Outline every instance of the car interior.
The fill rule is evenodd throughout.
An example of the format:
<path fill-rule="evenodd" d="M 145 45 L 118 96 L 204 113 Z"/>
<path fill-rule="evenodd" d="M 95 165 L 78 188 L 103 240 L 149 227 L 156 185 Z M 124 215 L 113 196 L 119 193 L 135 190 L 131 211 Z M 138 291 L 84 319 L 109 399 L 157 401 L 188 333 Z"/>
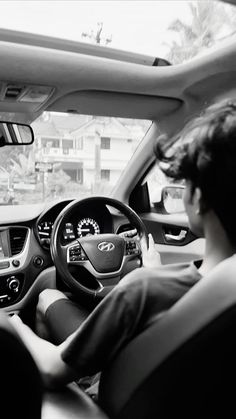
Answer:
<path fill-rule="evenodd" d="M 93 419 L 164 418 L 176 416 L 196 418 L 230 417 L 234 408 L 235 345 L 236 284 L 235 280 L 236 262 L 235 256 L 221 263 L 214 271 L 201 281 L 147 329 L 128 344 L 102 373 L 97 403 L 73 383 L 57 391 L 44 390 L 36 365 L 9 322 L 8 317 L 17 313 L 34 331 L 36 306 L 39 293 L 46 288 L 58 289 L 68 293 L 86 306 L 96 305 L 129 272 L 141 266 L 140 238 L 147 241 L 147 233 L 152 233 L 162 264 L 201 259 L 204 249 L 204 239 L 196 236 L 190 231 L 186 214 L 180 211 L 167 211 L 165 205 L 166 189 L 161 191 L 160 199 L 152 199 L 150 187 L 155 164 L 154 146 L 159 135 L 174 136 L 189 120 L 215 101 L 235 96 L 236 64 L 236 42 L 235 34 L 203 54 L 181 64 L 173 65 L 166 59 L 68 40 L 6 29 L 0 29 L 0 153 L 16 144 L 25 148 L 35 143 L 34 122 L 46 112 L 150 121 L 145 134 L 111 192 L 92 196 L 79 196 L 23 205 L 0 205 L 0 349 L 2 360 L 1 394 L 6 418 L 19 417 L 45 419 Z M 102 258 L 98 248 L 115 243 L 115 251 L 110 258 Z M 183 185 L 176 185 L 181 192 Z"/>

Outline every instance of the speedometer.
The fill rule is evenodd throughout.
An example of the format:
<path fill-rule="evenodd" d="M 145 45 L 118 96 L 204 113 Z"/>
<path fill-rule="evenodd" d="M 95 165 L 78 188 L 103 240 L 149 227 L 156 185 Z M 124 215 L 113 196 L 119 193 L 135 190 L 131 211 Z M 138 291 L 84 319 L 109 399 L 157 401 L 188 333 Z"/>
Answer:
<path fill-rule="evenodd" d="M 100 233 L 100 228 L 98 224 L 94 219 L 90 218 L 84 218 L 78 222 L 77 229 L 77 233 L 79 238 L 80 237 L 91 235 L 95 235 Z"/>

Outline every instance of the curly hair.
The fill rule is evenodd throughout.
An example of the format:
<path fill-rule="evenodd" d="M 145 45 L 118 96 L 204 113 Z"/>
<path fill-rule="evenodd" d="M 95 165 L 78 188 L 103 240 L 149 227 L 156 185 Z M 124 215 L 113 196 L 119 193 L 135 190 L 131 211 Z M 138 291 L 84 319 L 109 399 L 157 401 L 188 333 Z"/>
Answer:
<path fill-rule="evenodd" d="M 182 179 L 189 180 L 193 189 L 197 187 L 201 189 L 204 202 L 207 208 L 212 208 L 218 216 L 228 235 L 232 243 L 236 244 L 236 146 L 236 100 L 228 99 L 210 106 L 198 117 L 189 122 L 179 134 L 168 141 L 167 137 L 161 136 L 158 140 L 155 149 L 157 159 L 162 163 L 161 168 L 168 176 L 178 180 Z"/>

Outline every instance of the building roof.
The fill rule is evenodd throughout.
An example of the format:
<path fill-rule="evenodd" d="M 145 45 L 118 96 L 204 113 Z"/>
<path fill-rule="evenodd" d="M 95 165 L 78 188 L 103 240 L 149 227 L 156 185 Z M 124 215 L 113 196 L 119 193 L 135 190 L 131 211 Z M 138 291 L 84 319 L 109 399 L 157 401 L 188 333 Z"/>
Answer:
<path fill-rule="evenodd" d="M 109 123 L 104 123 L 104 118 L 100 117 L 94 117 L 77 129 L 75 131 L 71 132 L 72 136 L 83 135 L 86 133 L 90 133 L 93 134 L 97 132 L 102 136 L 107 137 L 117 136 L 118 137 L 123 137 L 127 138 L 132 137 L 131 133 L 128 127 L 127 127 L 119 120 L 116 119 L 118 118 L 110 117 L 109 119 Z M 108 118 L 106 118 L 106 122 L 107 120 Z"/>

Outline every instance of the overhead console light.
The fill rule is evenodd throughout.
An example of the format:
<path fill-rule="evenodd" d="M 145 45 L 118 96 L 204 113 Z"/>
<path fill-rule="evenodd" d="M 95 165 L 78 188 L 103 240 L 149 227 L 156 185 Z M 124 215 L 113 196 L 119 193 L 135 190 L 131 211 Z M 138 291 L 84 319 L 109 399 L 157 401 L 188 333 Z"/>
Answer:
<path fill-rule="evenodd" d="M 7 85 L 5 91 L 5 100 L 17 100 L 17 99 L 22 93 L 24 91 L 26 87 L 21 85 L 16 85 L 12 84 L 14 85 Z"/>
<path fill-rule="evenodd" d="M 27 89 L 25 93 L 21 96 L 19 100 L 20 102 L 24 102 L 33 103 L 42 104 L 47 101 L 53 92 L 53 88 L 44 86 L 31 86 L 31 87 Z"/>
<path fill-rule="evenodd" d="M 25 83 L 23 84 L 11 82 L 0 82 L 0 102 L 7 102 L 8 104 L 9 111 L 11 111 L 10 107 L 12 103 L 15 106 L 19 105 L 17 112 L 24 112 L 20 109 L 28 109 L 29 105 L 31 111 L 36 111 L 50 98 L 54 91 L 54 88 L 50 86 L 30 85 Z"/>

